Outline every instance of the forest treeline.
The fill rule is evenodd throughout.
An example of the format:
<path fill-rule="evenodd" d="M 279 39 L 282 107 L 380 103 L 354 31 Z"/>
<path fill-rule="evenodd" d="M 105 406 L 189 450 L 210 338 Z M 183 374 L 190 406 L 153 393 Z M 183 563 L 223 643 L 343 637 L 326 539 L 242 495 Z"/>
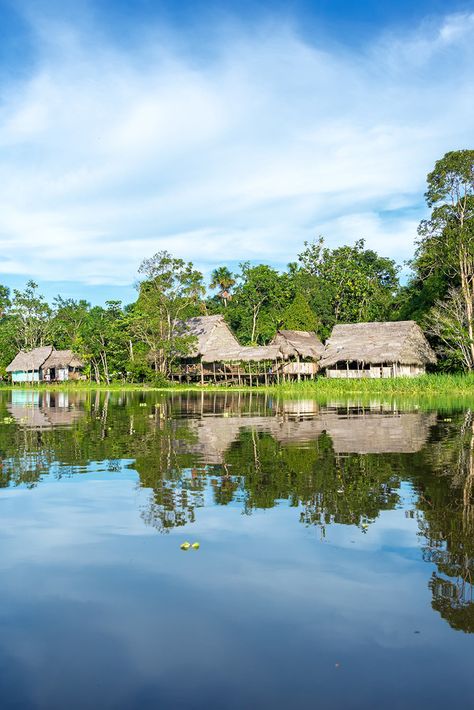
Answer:
<path fill-rule="evenodd" d="M 19 350 L 28 350 L 43 344 L 52 344 L 58 349 L 72 348 L 86 362 L 86 372 L 93 380 L 109 383 L 115 380 L 140 381 L 165 380 L 175 359 L 189 350 L 191 340 L 178 325 L 191 316 L 222 313 L 242 344 L 266 344 L 279 328 L 314 330 L 325 340 L 336 323 L 414 319 L 422 326 L 440 356 L 439 367 L 443 370 L 474 370 L 474 149 L 449 152 L 436 163 L 427 180 L 426 200 L 431 215 L 419 225 L 415 254 L 409 263 L 410 275 L 405 285 L 400 283 L 400 265 L 366 247 L 364 240 L 347 235 L 349 244 L 330 249 L 321 237 L 307 243 L 283 272 L 268 265 L 243 262 L 234 273 L 224 264 L 214 270 L 209 284 L 193 264 L 162 251 L 143 261 L 139 269 L 136 301 L 130 304 L 110 300 L 103 306 L 93 306 L 89 302 L 57 296 L 51 304 L 47 302 L 35 282 L 29 281 L 23 290 L 0 287 L 0 376 L 5 375 L 5 367 Z"/>

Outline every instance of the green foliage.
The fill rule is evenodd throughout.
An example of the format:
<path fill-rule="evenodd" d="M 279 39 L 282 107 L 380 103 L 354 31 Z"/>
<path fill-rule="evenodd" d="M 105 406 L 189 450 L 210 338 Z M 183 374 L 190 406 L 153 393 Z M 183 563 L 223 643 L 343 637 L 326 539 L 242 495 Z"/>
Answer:
<path fill-rule="evenodd" d="M 139 269 L 142 279 L 139 285 L 139 296 L 129 315 L 129 326 L 134 338 L 146 346 L 155 371 L 167 375 L 172 367 L 173 361 L 179 356 L 186 355 L 193 346 L 193 338 L 186 334 L 182 325 L 185 320 L 199 312 L 200 300 L 204 294 L 203 278 L 200 272 L 194 269 L 192 263 L 174 258 L 165 250 L 143 261 Z"/>
<path fill-rule="evenodd" d="M 218 297 L 222 302 L 225 308 L 227 306 L 228 302 L 232 298 L 231 294 L 231 290 L 237 281 L 231 271 L 226 266 L 222 266 L 217 268 L 212 272 L 210 286 L 211 289 L 219 289 Z"/>
<path fill-rule="evenodd" d="M 42 295 L 38 293 L 38 286 L 34 281 L 30 280 L 23 291 L 13 289 L 13 296 L 9 310 L 9 314 L 16 326 L 13 331 L 17 350 L 29 350 L 45 344 L 48 337 L 51 314 L 51 309 Z"/>
<path fill-rule="evenodd" d="M 319 323 L 315 314 L 311 309 L 307 300 L 301 293 L 297 293 L 291 302 L 283 312 L 280 327 L 284 329 L 310 331 L 317 331 Z"/>
<path fill-rule="evenodd" d="M 415 284 L 419 292 L 418 298 L 413 290 L 408 299 L 416 313 L 420 316 L 420 303 L 427 314 L 427 320 L 435 343 L 443 354 L 446 349 L 453 355 L 469 370 L 474 369 L 474 150 L 462 150 L 448 153 L 436 163 L 434 169 L 427 177 L 426 201 L 431 210 L 430 218 L 422 221 L 418 231 L 419 239 L 412 267 L 415 273 Z M 456 327 L 450 327 L 453 320 Z"/>
<path fill-rule="evenodd" d="M 347 323 L 377 320 L 389 320 L 393 318 L 393 306 L 398 289 L 398 268 L 392 260 L 384 257 L 379 257 L 374 251 L 365 249 L 364 239 L 357 240 L 353 246 L 343 246 L 332 250 L 324 246 L 323 238 L 319 240 L 305 244 L 305 248 L 299 256 L 299 261 L 309 277 L 308 281 L 314 303 L 326 302 L 327 306 L 323 324 L 327 332 L 335 323 Z"/>
<path fill-rule="evenodd" d="M 244 344 L 266 343 L 273 337 L 279 324 L 283 310 L 287 302 L 283 280 L 278 272 L 269 266 L 264 264 L 253 266 L 247 261 L 240 265 L 241 271 L 232 301 L 229 304 L 227 318 L 240 340 Z"/>

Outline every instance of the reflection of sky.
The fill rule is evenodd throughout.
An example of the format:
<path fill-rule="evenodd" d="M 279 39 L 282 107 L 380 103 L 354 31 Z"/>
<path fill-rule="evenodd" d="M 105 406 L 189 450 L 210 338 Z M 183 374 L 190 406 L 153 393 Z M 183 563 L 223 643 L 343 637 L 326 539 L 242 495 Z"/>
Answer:
<path fill-rule="evenodd" d="M 90 473 L 56 482 L 47 479 L 31 491 L 17 488 L 2 490 L 0 498 L 0 654 L 2 707 L 81 708 L 204 707 L 208 708 L 277 707 L 372 708 L 443 707 L 470 692 L 472 637 L 455 632 L 432 610 L 428 581 L 433 567 L 422 561 L 416 521 L 405 517 L 405 509 L 411 507 L 411 489 L 403 486 L 401 508 L 383 512 L 365 533 L 353 526 L 331 525 L 322 541 L 318 529 L 299 524 L 298 509 L 283 505 L 247 516 L 238 507 L 214 506 L 206 495 L 206 506 L 198 510 L 195 523 L 160 536 L 143 522 L 138 512 L 149 503 L 150 490 L 138 488 L 135 471 L 125 468 L 121 474 Z M 178 547 L 186 539 L 202 543 L 199 551 L 182 552 Z"/>

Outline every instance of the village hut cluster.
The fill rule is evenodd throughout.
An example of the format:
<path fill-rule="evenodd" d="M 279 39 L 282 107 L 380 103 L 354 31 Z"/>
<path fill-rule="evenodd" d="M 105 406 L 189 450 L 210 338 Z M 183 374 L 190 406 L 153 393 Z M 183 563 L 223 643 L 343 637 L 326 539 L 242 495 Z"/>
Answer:
<path fill-rule="evenodd" d="M 413 377 L 425 373 L 428 366 L 436 363 L 436 357 L 421 329 L 414 321 L 361 323 L 335 326 L 325 346 L 313 331 L 279 330 L 269 345 L 252 347 L 240 345 L 221 315 L 193 317 L 186 324 L 186 332 L 195 338 L 195 344 L 190 354 L 179 362 L 172 378 L 180 381 L 223 382 L 253 385 L 284 382 L 292 380 L 314 379 L 318 373 L 330 378 L 388 378 L 400 376 Z"/>
<path fill-rule="evenodd" d="M 30 351 L 20 351 L 6 369 L 11 375 L 13 383 L 59 382 L 80 379 L 84 363 L 70 350 L 56 350 L 51 346 L 37 347 Z"/>
<path fill-rule="evenodd" d="M 179 361 L 172 378 L 181 382 L 197 380 L 203 384 L 210 381 L 223 381 L 229 383 L 252 385 L 275 383 L 289 379 L 303 379 L 314 378 L 318 370 L 318 362 L 324 350 L 324 346 L 315 333 L 285 330 L 279 331 L 270 344 L 263 346 L 242 346 L 230 330 L 222 315 L 193 317 L 186 324 L 186 334 L 192 336 L 195 344 L 187 357 Z"/>
<path fill-rule="evenodd" d="M 171 376 L 174 381 L 206 383 L 213 382 L 254 386 L 313 379 L 319 374 L 332 378 L 389 378 L 399 376 L 413 377 L 424 373 L 428 365 L 436 364 L 436 357 L 421 329 L 414 321 L 361 323 L 335 326 L 325 346 L 313 331 L 279 330 L 269 345 L 241 346 L 222 315 L 192 317 L 184 324 L 183 333 L 193 338 L 189 354 L 177 360 Z M 51 345 L 18 354 L 7 368 L 14 383 L 56 382 L 83 378 L 84 363 L 70 350 L 55 350 Z"/>

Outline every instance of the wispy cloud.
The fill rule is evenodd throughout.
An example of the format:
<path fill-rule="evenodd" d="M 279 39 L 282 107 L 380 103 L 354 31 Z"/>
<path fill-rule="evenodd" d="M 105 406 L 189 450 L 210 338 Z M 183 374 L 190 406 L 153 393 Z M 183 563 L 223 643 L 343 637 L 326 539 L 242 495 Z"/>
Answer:
<path fill-rule="evenodd" d="M 132 282 L 140 259 L 163 247 L 206 268 L 218 262 L 251 258 L 282 264 L 294 258 L 303 241 L 323 232 L 331 245 L 363 237 L 382 253 L 402 260 L 410 255 L 423 205 L 424 178 L 436 159 L 448 150 L 470 146 L 474 121 L 474 48 L 471 43 L 474 15 L 448 15 L 441 21 L 424 24 L 405 36 L 385 34 L 361 51 L 309 45 L 291 27 L 263 26 L 247 35 L 226 26 L 213 46 L 197 56 L 161 28 L 149 28 L 139 46 L 120 50 L 98 32 L 31 20 L 36 39 L 38 61 L 28 77 L 9 81 L 0 88 L 0 249 L 3 272 L 53 280 L 78 280 L 88 284 L 126 284 Z"/>

